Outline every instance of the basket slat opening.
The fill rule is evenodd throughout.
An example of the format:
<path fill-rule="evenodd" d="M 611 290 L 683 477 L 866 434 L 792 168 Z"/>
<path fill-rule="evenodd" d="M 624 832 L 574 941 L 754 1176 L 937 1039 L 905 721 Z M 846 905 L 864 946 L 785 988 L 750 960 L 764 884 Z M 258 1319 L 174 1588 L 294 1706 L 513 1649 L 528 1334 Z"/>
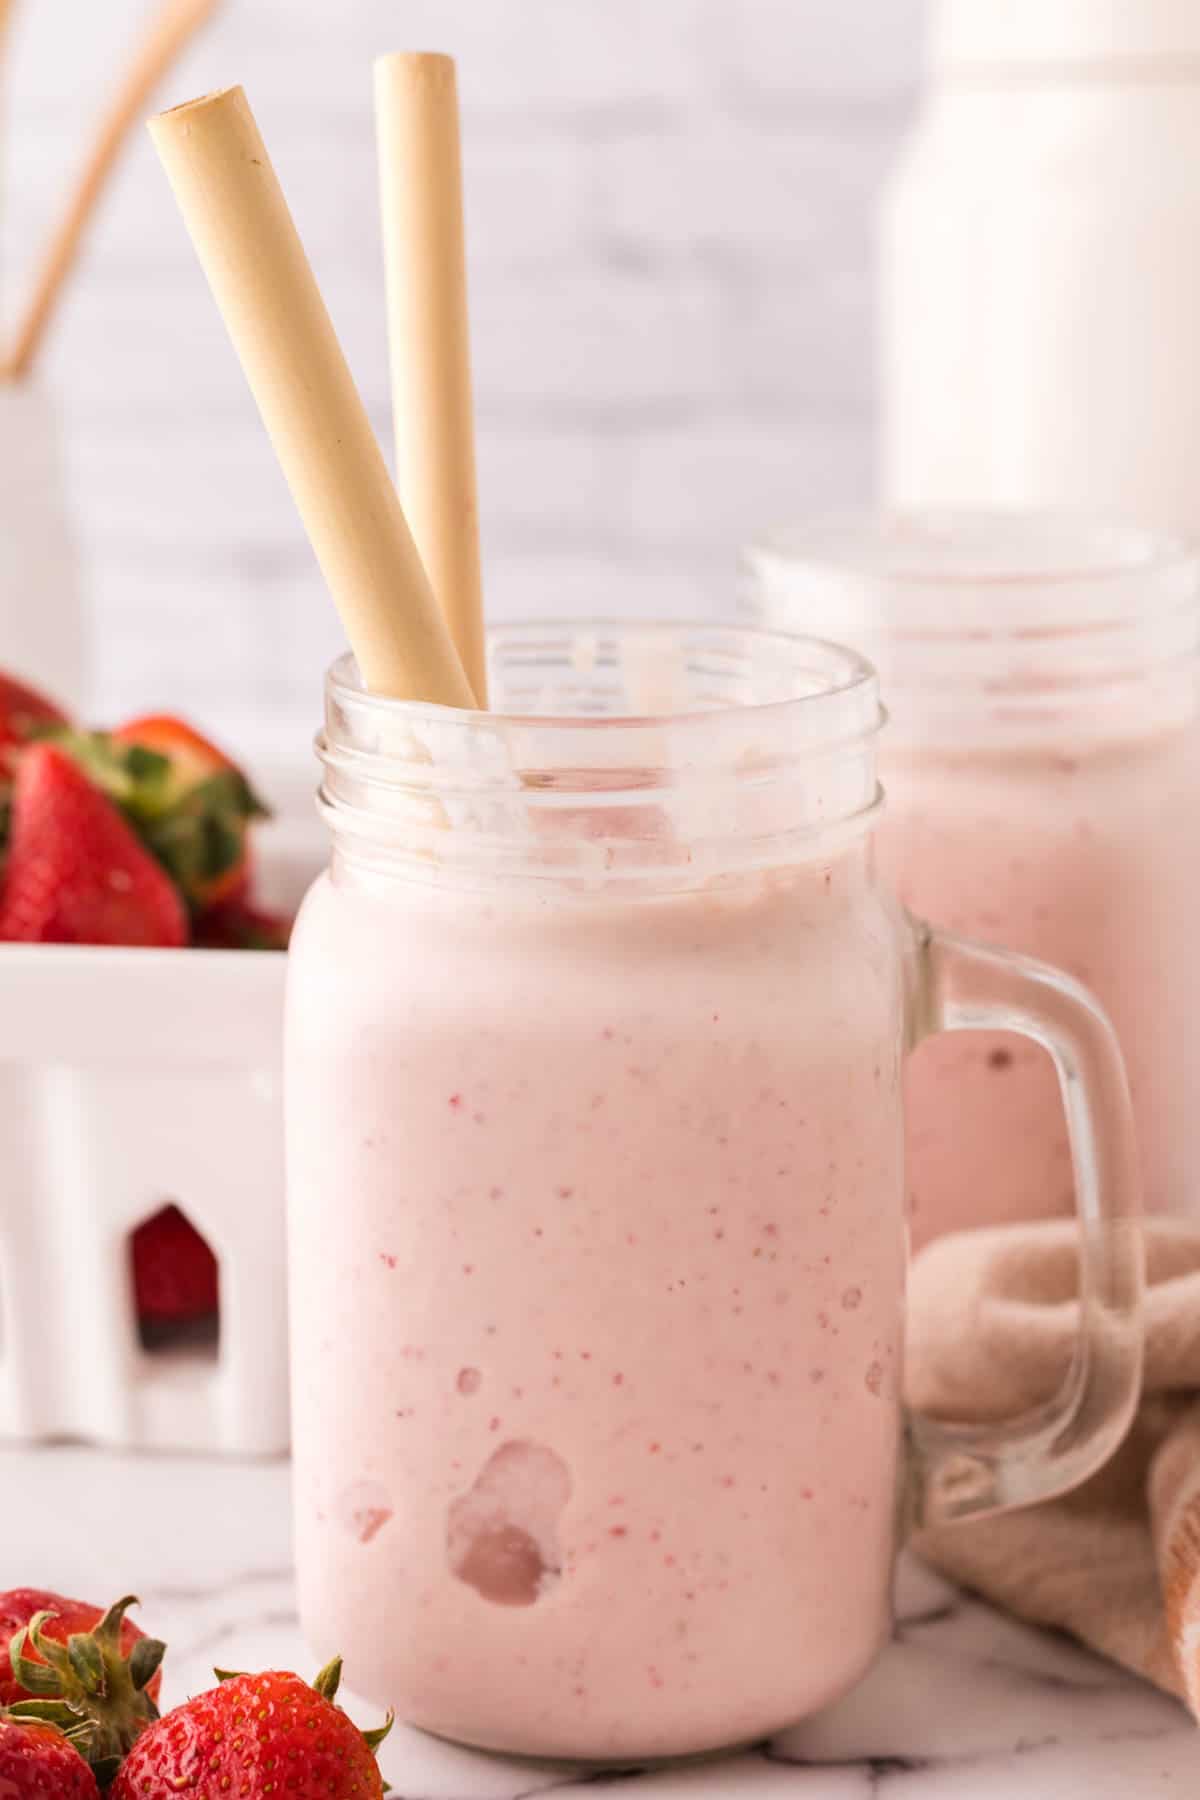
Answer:
<path fill-rule="evenodd" d="M 138 1339 L 143 1351 L 155 1357 L 181 1352 L 190 1361 L 218 1362 L 220 1347 L 220 1271 L 218 1258 L 205 1235 L 176 1201 L 167 1201 L 134 1229 L 129 1240 Z"/>

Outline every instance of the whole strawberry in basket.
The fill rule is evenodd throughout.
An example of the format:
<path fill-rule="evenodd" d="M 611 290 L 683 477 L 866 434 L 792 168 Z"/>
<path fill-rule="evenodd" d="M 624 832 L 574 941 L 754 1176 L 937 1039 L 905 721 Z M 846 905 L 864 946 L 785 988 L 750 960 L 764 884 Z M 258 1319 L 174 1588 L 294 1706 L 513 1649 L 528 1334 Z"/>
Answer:
<path fill-rule="evenodd" d="M 117 756 L 137 772 L 126 804 L 141 828 L 144 839 L 178 883 L 195 915 L 248 894 L 251 881 L 249 829 L 254 820 L 268 816 L 268 811 L 234 761 L 191 726 L 170 715 L 152 715 L 133 720 L 112 733 L 110 742 Z"/>
<path fill-rule="evenodd" d="M 57 739 L 98 789 L 119 807 L 144 845 L 176 884 L 193 915 L 249 891 L 249 826 L 268 812 L 241 770 L 218 748 L 183 721 L 163 714 L 134 720 L 112 732 L 66 732 Z"/>
<path fill-rule="evenodd" d="M 48 727 L 67 725 L 66 717 L 52 701 L 17 680 L 0 673 L 0 782 L 12 777 L 21 748 Z"/>
<path fill-rule="evenodd" d="M 15 679 L 0 673 L 0 860 L 2 860 L 11 822 L 11 787 L 21 753 L 42 731 L 67 726 L 66 717 L 52 701 Z"/>
<path fill-rule="evenodd" d="M 60 745 L 42 741 L 22 752 L 12 790 L 6 861 L 0 893 L 0 940 L 12 942 L 177 947 L 188 943 L 189 923 L 179 890 L 119 811 Z"/>
<path fill-rule="evenodd" d="M 50 701 L 0 675 L 0 941 L 176 948 L 188 943 L 220 949 L 286 949 L 291 922 L 260 907 L 254 896 L 250 830 L 267 811 L 234 761 L 192 726 L 169 714 L 146 715 L 110 732 L 79 730 Z"/>

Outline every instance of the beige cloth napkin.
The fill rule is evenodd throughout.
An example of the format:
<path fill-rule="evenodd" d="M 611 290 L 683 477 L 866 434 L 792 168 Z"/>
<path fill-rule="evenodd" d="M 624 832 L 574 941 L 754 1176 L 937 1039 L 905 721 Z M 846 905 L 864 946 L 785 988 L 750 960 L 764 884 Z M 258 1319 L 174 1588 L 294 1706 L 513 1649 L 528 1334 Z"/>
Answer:
<path fill-rule="evenodd" d="M 1130 1436 L 1107 1467 L 1072 1494 L 1013 1514 L 921 1532 L 914 1541 L 918 1553 L 949 1576 L 1032 1622 L 1064 1628 L 1092 1647 L 1185 1699 L 1200 1719 L 1200 1225 L 1154 1220 L 1146 1226 L 1148 1294 L 1145 1392 Z M 1075 1225 L 1067 1221 L 956 1234 L 928 1246 L 913 1263 L 907 1383 L 910 1405 L 946 1419 L 985 1421 L 1007 1417 L 1052 1396 L 1067 1365 L 1078 1319 Z"/>

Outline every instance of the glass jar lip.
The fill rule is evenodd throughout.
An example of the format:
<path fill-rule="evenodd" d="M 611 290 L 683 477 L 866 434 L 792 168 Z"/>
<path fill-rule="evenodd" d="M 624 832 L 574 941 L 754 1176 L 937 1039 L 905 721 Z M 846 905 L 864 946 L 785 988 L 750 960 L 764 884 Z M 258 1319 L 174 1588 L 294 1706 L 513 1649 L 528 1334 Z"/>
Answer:
<path fill-rule="evenodd" d="M 884 722 L 877 671 L 868 658 L 848 645 L 814 634 L 738 620 L 727 622 L 688 618 L 645 621 L 598 616 L 566 620 L 534 617 L 497 623 L 488 633 L 489 648 L 496 654 L 526 639 L 531 647 L 554 639 L 637 640 L 651 650 L 666 635 L 692 635 L 716 648 L 747 643 L 776 651 L 782 664 L 813 653 L 825 659 L 831 679 L 809 691 L 760 700 L 683 709 L 655 709 L 608 713 L 538 712 L 448 708 L 439 704 L 372 693 L 363 685 L 353 653 L 346 652 L 330 665 L 325 682 L 328 700 L 350 704 L 361 718 L 398 719 L 434 725 L 443 733 L 456 726 L 465 731 L 539 727 L 556 733 L 611 734 L 627 731 L 700 732 L 735 713 L 769 724 L 792 715 L 807 721 L 812 737 L 831 743 L 874 733 Z M 860 725 L 846 734 L 818 730 L 818 716 L 845 715 L 849 705 Z"/>
<path fill-rule="evenodd" d="M 323 770 L 321 802 L 342 858 L 456 872 L 456 878 L 526 882 L 577 880 L 598 894 L 622 883 L 649 888 L 696 886 L 735 873 L 785 867 L 797 859 L 834 853 L 868 832 L 878 809 L 877 736 L 885 720 L 875 667 L 853 648 L 743 622 L 661 620 L 540 620 L 497 625 L 489 635 L 489 666 L 496 711 L 469 711 L 366 694 L 353 659 L 343 656 L 326 677 L 325 729 L 316 743 Z"/>
<path fill-rule="evenodd" d="M 894 635 L 964 636 L 983 632 L 992 638 L 1099 630 L 1200 606 L 1200 549 L 1182 536 L 1081 511 L 1010 508 L 944 508 L 845 513 L 765 532 L 744 550 L 742 575 L 780 595 L 803 592 L 813 603 L 812 622 L 816 630 L 853 630 L 869 619 L 876 629 Z M 820 594 L 807 592 L 808 583 L 820 583 Z M 881 594 L 891 595 L 891 605 L 880 606 Z"/>

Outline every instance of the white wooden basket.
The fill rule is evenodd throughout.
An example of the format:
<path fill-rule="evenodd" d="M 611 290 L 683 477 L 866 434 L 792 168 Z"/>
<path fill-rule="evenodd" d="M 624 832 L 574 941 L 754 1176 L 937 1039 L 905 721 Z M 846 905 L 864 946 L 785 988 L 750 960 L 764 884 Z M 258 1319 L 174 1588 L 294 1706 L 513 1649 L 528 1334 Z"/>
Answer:
<path fill-rule="evenodd" d="M 25 1439 L 72 1438 L 127 1448 L 270 1454 L 288 1446 L 288 1416 L 281 1096 L 281 1042 L 285 957 L 278 952 L 129 950 L 0 945 L 0 1435 Z M 130 1236 L 138 1225 L 172 1202 L 180 1207 L 218 1255 L 220 1283 L 219 1331 L 213 1345 L 144 1349 L 134 1304 Z M 324 859 L 324 842 L 311 806 L 263 829 L 257 855 L 264 901 L 293 907 Z"/>

